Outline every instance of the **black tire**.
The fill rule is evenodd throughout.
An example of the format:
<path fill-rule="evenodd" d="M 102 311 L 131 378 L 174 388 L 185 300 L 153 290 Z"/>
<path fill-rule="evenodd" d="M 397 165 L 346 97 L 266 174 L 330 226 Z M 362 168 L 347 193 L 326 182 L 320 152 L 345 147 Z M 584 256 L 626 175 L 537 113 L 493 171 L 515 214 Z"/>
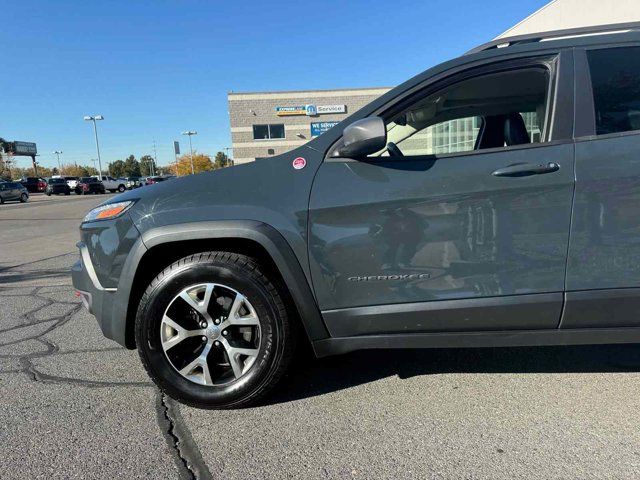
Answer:
<path fill-rule="evenodd" d="M 45 195 L 50 196 L 51 196 L 51 192 L 47 191 L 45 191 Z"/>
<path fill-rule="evenodd" d="M 22 193 L 20 197 L 20 202 L 22 203 L 26 203 L 28 200 L 28 194 L 24 193 Z"/>
<path fill-rule="evenodd" d="M 273 282 L 262 272 L 258 263 L 250 257 L 228 252 L 206 252 L 187 256 L 167 267 L 152 281 L 141 298 L 135 319 L 135 334 L 139 355 L 147 372 L 160 389 L 176 400 L 196 408 L 221 409 L 248 407 L 256 403 L 276 385 L 286 372 L 294 353 L 296 342 L 296 328 L 289 316 L 281 295 Z M 206 282 L 223 284 L 241 293 L 251 302 L 260 322 L 261 336 L 259 352 L 253 365 L 242 376 L 222 385 L 203 385 L 192 382 L 181 375 L 166 358 L 160 339 L 160 325 L 163 314 L 176 295 L 187 287 Z"/>
<path fill-rule="evenodd" d="M 0 204 L 4 204 L 4 199 L 1 195 L 0 198 Z"/>
<path fill-rule="evenodd" d="M 117 191 L 120 193 L 124 192 L 126 190 L 125 186 L 121 184 L 120 186 L 119 184 Z"/>
<path fill-rule="evenodd" d="M 71 191 L 70 193 L 70 190 L 66 190 L 68 191 L 65 191 L 65 195 L 70 195 Z"/>

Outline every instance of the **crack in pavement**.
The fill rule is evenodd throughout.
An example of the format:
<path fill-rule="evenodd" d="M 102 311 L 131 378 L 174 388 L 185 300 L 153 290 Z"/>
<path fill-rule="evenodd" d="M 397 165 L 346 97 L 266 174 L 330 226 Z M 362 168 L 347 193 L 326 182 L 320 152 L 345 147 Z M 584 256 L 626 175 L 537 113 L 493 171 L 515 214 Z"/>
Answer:
<path fill-rule="evenodd" d="M 213 477 L 206 464 L 189 430 L 186 426 L 174 401 L 172 400 L 159 390 L 157 390 L 156 397 L 156 409 L 158 424 L 163 435 L 169 447 L 174 454 L 174 461 L 178 469 L 179 473 L 181 479 L 190 480 L 212 480 Z"/>
<path fill-rule="evenodd" d="M 176 403 L 164 394 L 151 382 L 123 382 L 90 380 L 49 374 L 38 370 L 33 361 L 37 359 L 52 358 L 64 355 L 113 351 L 123 351 L 122 347 L 92 349 L 88 348 L 61 351 L 58 345 L 44 336 L 68 323 L 82 308 L 82 304 L 78 302 L 55 300 L 45 295 L 44 288 L 70 288 L 67 284 L 34 287 L 27 293 L 14 294 L 4 291 L 0 298 L 9 298 L 28 297 L 43 303 L 19 315 L 22 323 L 0 330 L 0 336 L 26 329 L 47 325 L 44 329 L 34 333 L 25 332 L 26 336 L 0 344 L 0 348 L 12 346 L 27 342 L 38 342 L 44 346 L 44 350 L 28 353 L 0 353 L 0 359 L 16 360 L 21 368 L 16 368 L 15 364 L 4 370 L 0 369 L 0 374 L 25 374 L 30 381 L 53 384 L 61 384 L 93 388 L 154 388 L 156 393 L 156 415 L 158 427 L 168 446 L 181 479 L 196 479 L 208 480 L 213 478 L 188 428 L 183 420 Z M 72 307 L 63 314 L 37 317 L 39 313 L 54 305 L 65 305 Z M 46 295 L 55 296 L 56 291 L 48 291 Z"/>

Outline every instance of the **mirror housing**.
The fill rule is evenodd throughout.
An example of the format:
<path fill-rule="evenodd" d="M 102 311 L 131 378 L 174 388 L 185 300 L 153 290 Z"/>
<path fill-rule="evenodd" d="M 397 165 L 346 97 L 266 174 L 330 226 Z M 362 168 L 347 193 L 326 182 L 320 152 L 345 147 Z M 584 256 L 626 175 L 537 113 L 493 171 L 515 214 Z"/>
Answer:
<path fill-rule="evenodd" d="M 387 134 L 384 120 L 379 117 L 375 116 L 362 119 L 354 122 L 345 128 L 343 134 L 343 144 L 338 151 L 338 155 L 342 157 L 363 157 L 381 150 L 386 147 Z"/>

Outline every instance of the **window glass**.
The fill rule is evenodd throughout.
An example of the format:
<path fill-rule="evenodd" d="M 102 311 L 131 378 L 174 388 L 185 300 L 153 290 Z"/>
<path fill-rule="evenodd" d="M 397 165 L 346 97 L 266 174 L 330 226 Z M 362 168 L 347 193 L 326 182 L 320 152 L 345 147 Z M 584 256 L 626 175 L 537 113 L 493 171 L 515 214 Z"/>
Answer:
<path fill-rule="evenodd" d="M 269 137 L 269 130 L 268 125 L 253 125 L 253 138 L 256 139 L 268 139 Z"/>
<path fill-rule="evenodd" d="M 534 67 L 484 75 L 462 81 L 419 100 L 413 105 L 387 123 L 388 142 L 395 144 L 404 156 L 437 155 L 542 142 L 547 108 L 547 94 L 550 75 L 545 68 Z M 390 156 L 390 152 L 386 148 L 374 155 Z"/>
<path fill-rule="evenodd" d="M 274 125 L 269 125 L 270 134 L 270 138 L 275 139 L 281 139 L 285 138 L 285 131 L 284 124 L 272 124 Z"/>
<path fill-rule="evenodd" d="M 267 139 L 281 139 L 285 138 L 285 131 L 284 124 L 271 124 L 267 125 L 253 125 L 253 138 L 258 140 Z"/>
<path fill-rule="evenodd" d="M 640 47 L 626 47 L 588 51 L 588 56 L 593 92 L 596 122 L 596 134 L 604 134 L 622 132 L 640 129 Z"/>

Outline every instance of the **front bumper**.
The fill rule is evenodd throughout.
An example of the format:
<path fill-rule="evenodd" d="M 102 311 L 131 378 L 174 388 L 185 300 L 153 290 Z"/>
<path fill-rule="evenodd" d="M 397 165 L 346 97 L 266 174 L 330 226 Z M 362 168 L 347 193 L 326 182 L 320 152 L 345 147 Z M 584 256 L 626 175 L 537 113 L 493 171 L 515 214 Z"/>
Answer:
<path fill-rule="evenodd" d="M 101 285 L 96 276 L 85 244 L 80 241 L 77 245 L 80 251 L 80 258 L 73 266 L 71 271 L 73 285 L 84 306 L 89 312 L 95 316 L 104 335 L 109 338 L 116 340 L 110 319 L 112 318 L 113 310 L 114 297 L 117 292 L 116 288 L 105 288 Z"/>

